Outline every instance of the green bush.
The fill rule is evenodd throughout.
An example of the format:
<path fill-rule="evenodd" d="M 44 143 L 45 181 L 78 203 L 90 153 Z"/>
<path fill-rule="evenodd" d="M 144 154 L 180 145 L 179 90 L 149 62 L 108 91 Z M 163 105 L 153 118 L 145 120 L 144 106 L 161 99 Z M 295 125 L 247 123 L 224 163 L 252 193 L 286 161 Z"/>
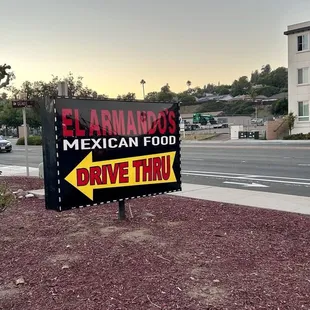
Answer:
<path fill-rule="evenodd" d="M 13 203 L 15 199 L 14 195 L 10 190 L 8 185 L 4 182 L 3 181 L 0 185 L 0 213 L 5 211 L 7 207 L 9 207 Z"/>
<path fill-rule="evenodd" d="M 286 136 L 282 139 L 287 140 L 310 140 L 310 132 L 306 134 L 304 134 L 302 133 L 290 135 L 288 136 Z"/>
<path fill-rule="evenodd" d="M 42 137 L 40 136 L 30 136 L 27 141 L 28 143 L 28 145 L 42 145 Z M 24 137 L 22 137 L 17 140 L 16 145 L 25 145 Z"/>

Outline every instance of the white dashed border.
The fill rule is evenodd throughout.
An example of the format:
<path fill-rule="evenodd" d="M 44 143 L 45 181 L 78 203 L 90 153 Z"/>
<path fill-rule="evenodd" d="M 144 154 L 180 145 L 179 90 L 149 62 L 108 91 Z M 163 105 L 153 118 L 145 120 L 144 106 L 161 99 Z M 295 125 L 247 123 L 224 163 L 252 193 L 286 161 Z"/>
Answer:
<path fill-rule="evenodd" d="M 56 159 L 56 163 L 57 181 L 57 185 L 58 191 L 57 189 L 58 199 L 58 210 L 61 211 L 62 211 L 61 202 L 61 189 L 60 184 L 61 186 L 60 177 L 60 171 L 59 169 L 60 165 L 59 160 L 58 141 L 58 137 L 57 116 L 57 112 L 55 102 L 55 98 L 53 101 L 54 116 L 54 120 L 55 124 L 54 123 L 55 137 L 55 145 Z"/>

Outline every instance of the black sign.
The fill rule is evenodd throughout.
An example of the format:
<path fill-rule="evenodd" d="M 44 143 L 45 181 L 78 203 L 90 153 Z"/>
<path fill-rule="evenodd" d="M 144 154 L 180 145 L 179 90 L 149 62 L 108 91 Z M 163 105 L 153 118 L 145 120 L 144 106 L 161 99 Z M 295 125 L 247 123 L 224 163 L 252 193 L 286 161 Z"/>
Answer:
<path fill-rule="evenodd" d="M 14 108 L 18 108 L 31 107 L 35 105 L 35 101 L 31 100 L 13 100 L 12 103 L 12 107 Z"/>
<path fill-rule="evenodd" d="M 97 100 L 58 98 L 53 100 L 46 100 L 42 110 L 43 136 L 43 144 L 46 204 L 47 209 L 65 210 L 81 206 L 88 206 L 182 190 L 181 189 L 179 125 L 179 103 L 154 103 L 138 101 L 129 102 L 116 100 Z"/>

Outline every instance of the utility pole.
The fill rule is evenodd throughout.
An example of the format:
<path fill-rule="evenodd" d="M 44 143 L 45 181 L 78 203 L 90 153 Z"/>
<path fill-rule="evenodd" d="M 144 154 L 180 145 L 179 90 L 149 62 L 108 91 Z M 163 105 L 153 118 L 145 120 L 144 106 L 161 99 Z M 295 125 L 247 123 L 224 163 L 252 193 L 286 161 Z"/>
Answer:
<path fill-rule="evenodd" d="M 26 174 L 28 178 L 29 176 L 29 163 L 28 146 L 28 132 L 26 116 L 26 109 L 27 105 L 26 103 L 24 107 L 22 107 L 23 124 L 24 134 L 25 155 L 26 163 Z M 25 93 L 21 93 L 19 96 L 21 100 L 27 100 L 27 94 Z"/>
<path fill-rule="evenodd" d="M 25 151 L 26 165 L 26 174 L 28 178 L 29 176 L 29 165 L 28 148 L 28 131 L 26 117 L 26 107 L 23 107 L 22 110 L 23 118 L 24 136 Z"/>

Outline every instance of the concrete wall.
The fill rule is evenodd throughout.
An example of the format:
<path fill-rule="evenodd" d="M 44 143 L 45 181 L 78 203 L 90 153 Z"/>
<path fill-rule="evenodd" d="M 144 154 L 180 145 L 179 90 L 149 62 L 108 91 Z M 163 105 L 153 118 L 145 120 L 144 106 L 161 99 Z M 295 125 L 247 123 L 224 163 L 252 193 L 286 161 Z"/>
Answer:
<path fill-rule="evenodd" d="M 234 125 L 230 127 L 230 131 L 231 137 L 230 135 L 231 140 L 234 140 L 239 139 L 239 132 L 244 130 L 244 129 L 243 125 Z"/>
<path fill-rule="evenodd" d="M 287 124 L 283 119 L 279 119 L 272 121 L 268 121 L 266 125 L 266 139 L 269 140 L 276 140 L 281 139 L 285 136 L 289 134 L 289 132 Z"/>
<path fill-rule="evenodd" d="M 18 129 L 18 136 L 19 138 L 24 137 L 24 126 L 19 126 Z M 27 138 L 29 135 L 29 126 L 27 126 Z"/>
<path fill-rule="evenodd" d="M 305 32 L 301 32 L 288 35 L 288 92 L 289 108 L 289 112 L 292 112 L 296 115 L 298 115 L 298 101 L 310 101 L 310 30 Z M 299 133 L 306 133 L 310 132 L 310 121 L 301 121 L 296 119 L 295 125 L 293 131 L 292 129 L 292 134 Z M 297 49 L 297 37 L 304 34 L 308 34 L 309 50 L 299 52 Z M 298 69 L 308 67 L 309 74 L 308 79 L 309 83 L 300 85 L 298 85 Z M 310 26 L 310 22 L 309 22 L 299 24 L 290 26 L 289 25 L 288 30 L 297 29 L 304 27 Z"/>
<path fill-rule="evenodd" d="M 251 126 L 251 117 L 249 116 L 222 116 L 217 118 L 220 120 L 221 119 L 227 119 L 228 124 L 236 125 Z"/>

